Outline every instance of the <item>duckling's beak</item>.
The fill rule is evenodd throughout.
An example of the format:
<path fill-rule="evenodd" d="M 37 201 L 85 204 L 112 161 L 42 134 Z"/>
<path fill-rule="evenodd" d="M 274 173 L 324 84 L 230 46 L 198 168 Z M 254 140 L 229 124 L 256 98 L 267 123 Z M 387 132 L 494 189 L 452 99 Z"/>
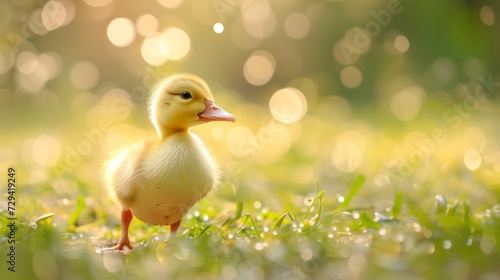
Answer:
<path fill-rule="evenodd" d="M 203 121 L 228 121 L 235 122 L 235 117 L 231 114 L 227 112 L 213 102 L 206 100 L 205 101 L 205 110 L 202 112 L 198 114 L 200 120 Z"/>

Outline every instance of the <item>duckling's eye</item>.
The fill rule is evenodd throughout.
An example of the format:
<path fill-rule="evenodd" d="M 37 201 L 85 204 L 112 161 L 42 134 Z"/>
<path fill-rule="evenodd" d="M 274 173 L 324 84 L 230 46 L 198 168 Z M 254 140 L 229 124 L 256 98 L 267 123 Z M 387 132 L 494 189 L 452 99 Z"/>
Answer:
<path fill-rule="evenodd" d="M 180 95 L 182 99 L 186 99 L 185 100 L 192 98 L 192 96 L 190 92 L 188 91 L 183 91 Z"/>

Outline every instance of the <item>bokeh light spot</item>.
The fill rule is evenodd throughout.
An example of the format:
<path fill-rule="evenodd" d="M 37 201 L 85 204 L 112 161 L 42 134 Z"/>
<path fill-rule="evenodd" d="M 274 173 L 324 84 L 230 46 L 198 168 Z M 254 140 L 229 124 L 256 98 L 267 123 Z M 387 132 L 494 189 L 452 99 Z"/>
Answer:
<path fill-rule="evenodd" d="M 169 28 L 163 33 L 164 41 L 161 42 L 166 42 L 168 46 L 167 51 L 168 49 L 167 55 L 167 59 L 175 60 L 179 60 L 185 57 L 189 52 L 191 47 L 191 43 L 190 39 L 188 35 L 184 30 L 177 28 Z"/>
<path fill-rule="evenodd" d="M 398 35 L 394 40 L 394 46 L 399 52 L 403 53 L 407 52 L 410 46 L 409 40 L 405 36 L 401 35 Z"/>
<path fill-rule="evenodd" d="M 494 24 L 495 20 L 495 15 L 493 11 L 490 6 L 484 5 L 480 10 L 480 17 L 483 22 L 484 23 L 489 26 L 491 26 Z"/>
<path fill-rule="evenodd" d="M 292 38 L 297 39 L 298 39 L 302 38 L 308 34 L 310 28 L 310 24 L 308 18 L 304 15 L 300 13 L 295 13 L 291 14 L 286 18 L 284 23 L 284 27 L 286 34 Z"/>
<path fill-rule="evenodd" d="M 269 1 L 265 0 L 245 0 L 241 5 L 241 10 L 243 17 L 243 24 L 244 28 L 248 34 L 256 38 L 261 38 L 259 39 L 267 38 L 273 34 L 276 28 L 276 18 L 270 6 Z"/>
<path fill-rule="evenodd" d="M 180 6 L 183 2 L 183 0 L 158 0 L 158 3 L 162 6 L 169 9 L 174 9 Z"/>
<path fill-rule="evenodd" d="M 333 149 L 331 153 L 331 160 L 334 166 L 339 170 L 343 172 L 350 173 L 355 171 L 361 164 L 363 160 L 362 152 L 359 147 L 355 144 L 351 142 L 339 142 Z"/>
<path fill-rule="evenodd" d="M 401 151 L 399 146 L 397 142 L 391 139 L 385 139 L 379 143 L 377 148 L 376 151 L 379 161 L 383 164 L 388 167 L 394 166 L 397 163 L 401 156 Z"/>
<path fill-rule="evenodd" d="M 44 6 L 42 10 L 41 16 L 42 22 L 45 28 L 50 31 L 56 29 L 60 27 L 65 23 L 67 15 L 65 7 L 60 1 L 51 1 L 47 2 Z"/>
<path fill-rule="evenodd" d="M 103 256 L 103 262 L 104 266 L 109 272 L 114 273 L 115 273 L 121 270 L 123 266 L 123 260 L 121 254 L 118 252 L 106 252 Z"/>
<path fill-rule="evenodd" d="M 213 29 L 215 33 L 219 34 L 223 32 L 224 30 L 224 25 L 222 23 L 218 22 L 214 24 Z"/>
<path fill-rule="evenodd" d="M 495 170 L 500 173 L 500 150 L 496 152 L 495 152 L 492 157 L 492 163 Z"/>
<path fill-rule="evenodd" d="M 413 87 L 408 87 L 398 93 L 392 98 L 390 108 L 391 106 L 391 111 L 395 117 L 399 120 L 407 122 L 412 120 L 416 117 L 420 110 L 422 103 L 422 95 L 421 91 L 417 88 Z"/>
<path fill-rule="evenodd" d="M 123 18 L 116 18 L 110 22 L 107 28 L 107 34 L 108 38 L 112 44 L 118 47 L 125 47 L 131 44 L 135 38 L 136 34 L 134 23 L 130 19 L 121 17 Z"/>
<path fill-rule="evenodd" d="M 264 51 L 257 51 L 252 53 L 245 63 L 243 68 L 243 72 L 246 80 L 251 84 L 257 86 L 263 85 L 270 81 L 270 80 L 274 74 L 275 68 L 275 60 L 273 56 L 269 53 Z"/>
<path fill-rule="evenodd" d="M 17 57 L 16 64 L 16 68 L 22 73 L 27 75 L 32 73 L 36 68 L 38 63 L 37 56 L 37 55 L 32 52 L 26 51 L 20 53 Z"/>
<path fill-rule="evenodd" d="M 156 33 L 156 32 L 148 35 L 144 40 L 141 49 L 141 53 L 144 60 L 149 64 L 155 66 L 161 65 L 167 61 L 168 45 L 161 33 Z"/>
<path fill-rule="evenodd" d="M 114 0 L 84 0 L 85 3 L 90 6 L 95 7 L 102 7 L 107 5 L 111 3 Z"/>
<path fill-rule="evenodd" d="M 43 135 L 34 140 L 33 146 L 33 157 L 37 163 L 43 166 L 47 167 L 51 166 L 57 162 L 60 156 L 61 152 L 61 145 L 57 139 L 49 135 Z"/>
<path fill-rule="evenodd" d="M 348 88 L 354 88 L 358 87 L 361 83 L 362 79 L 362 74 L 360 70 L 356 67 L 352 66 L 347 66 L 341 71 L 340 76 L 341 81 L 344 86 Z"/>
<path fill-rule="evenodd" d="M 0 147 L 0 168 L 5 168 L 5 169 L 9 166 L 18 161 L 18 156 L 16 152 L 12 149 L 6 147 L 2 147 L 1 149 Z"/>
<path fill-rule="evenodd" d="M 70 80 L 73 85 L 77 88 L 81 90 L 87 90 L 91 89 L 97 85 L 99 78 L 99 71 L 97 67 L 92 63 L 85 61 L 81 61 L 73 66 L 70 72 Z"/>
<path fill-rule="evenodd" d="M 256 139 L 252 131 L 246 127 L 240 126 L 231 128 L 228 133 L 226 140 L 227 146 L 231 153 L 236 156 L 241 157 L 246 157 L 250 156 L 255 153 L 255 149 Z"/>
<path fill-rule="evenodd" d="M 136 26 L 138 34 L 142 36 L 146 36 L 152 33 L 157 31 L 159 24 L 158 19 L 154 16 L 150 14 L 142 14 L 136 21 Z"/>
<path fill-rule="evenodd" d="M 294 88 L 287 88 L 281 89 L 274 93 L 269 102 L 270 111 L 274 118 L 279 121 L 286 124 L 293 123 L 298 121 L 306 114 L 307 110 L 307 101 L 305 97 L 302 92 Z"/>
<path fill-rule="evenodd" d="M 32 266 L 33 264 L 33 269 L 38 279 L 45 280 L 50 280 L 58 278 L 58 267 L 56 262 L 51 254 L 43 250 L 36 250 L 33 255 Z"/>
<path fill-rule="evenodd" d="M 465 166 L 470 170 L 473 171 L 479 168 L 482 162 L 482 159 L 480 153 L 475 149 L 470 149 L 468 150 L 467 150 L 463 158 Z"/>

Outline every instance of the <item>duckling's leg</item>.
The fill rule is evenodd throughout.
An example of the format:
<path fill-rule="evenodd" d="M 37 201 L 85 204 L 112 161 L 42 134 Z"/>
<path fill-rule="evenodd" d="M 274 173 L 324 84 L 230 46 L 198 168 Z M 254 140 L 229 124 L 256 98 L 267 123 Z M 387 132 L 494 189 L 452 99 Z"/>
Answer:
<path fill-rule="evenodd" d="M 175 222 L 170 225 L 170 235 L 173 236 L 174 236 L 179 226 L 180 226 L 181 220 L 180 220 L 176 222 Z"/>
<path fill-rule="evenodd" d="M 130 243 L 130 241 L 128 235 L 128 229 L 131 221 L 133 217 L 133 215 L 130 209 L 127 210 L 122 210 L 121 217 L 122 231 L 120 239 L 117 245 L 113 247 L 103 249 L 102 251 L 123 250 L 125 246 L 126 247 L 130 250 L 134 249 L 133 248 L 133 247 Z"/>
<path fill-rule="evenodd" d="M 117 246 L 118 248 L 116 249 L 121 250 L 122 250 L 124 246 L 126 246 L 130 249 L 133 249 L 133 247 L 130 243 L 129 237 L 128 234 L 128 229 L 131 221 L 133 217 L 133 215 L 130 209 L 126 210 L 122 210 L 121 216 L 122 230 L 122 234 Z"/>

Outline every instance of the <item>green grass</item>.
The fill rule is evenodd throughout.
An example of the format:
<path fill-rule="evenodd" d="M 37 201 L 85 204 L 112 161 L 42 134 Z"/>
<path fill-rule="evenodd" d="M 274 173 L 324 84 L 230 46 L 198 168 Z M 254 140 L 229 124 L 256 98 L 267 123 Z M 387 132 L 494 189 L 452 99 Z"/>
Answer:
<path fill-rule="evenodd" d="M 82 197 L 67 205 L 68 212 L 60 210 L 33 218 L 22 216 L 16 236 L 17 264 L 15 273 L 7 271 L 4 260 L 0 272 L 1 279 L 98 279 L 496 279 L 500 273 L 500 246 L 497 239 L 500 235 L 500 204 L 474 209 L 466 197 L 449 198 L 438 194 L 433 200 L 417 201 L 409 194 L 398 191 L 383 209 L 377 209 L 369 203 L 361 205 L 354 202 L 364 185 L 365 177 L 357 176 L 341 199 L 331 199 L 335 195 L 321 188 L 321 182 L 317 182 L 313 192 L 298 203 L 282 202 L 291 207 L 278 210 L 268 206 L 265 201 L 233 201 L 214 195 L 200 202 L 186 216 L 176 237 L 169 238 L 167 228 L 149 226 L 134 219 L 130 231 L 135 248 L 130 254 L 107 253 L 101 254 L 96 252 L 99 248 L 111 245 L 118 239 L 119 225 L 117 218 L 102 210 L 102 205 L 88 206 Z M 1 251 L 6 252 L 6 239 L 8 234 L 4 229 L 0 242 Z M 40 199 L 32 199 L 31 209 L 44 209 Z M 2 208 L 0 221 L 3 229 L 7 222 L 7 212 Z"/>

